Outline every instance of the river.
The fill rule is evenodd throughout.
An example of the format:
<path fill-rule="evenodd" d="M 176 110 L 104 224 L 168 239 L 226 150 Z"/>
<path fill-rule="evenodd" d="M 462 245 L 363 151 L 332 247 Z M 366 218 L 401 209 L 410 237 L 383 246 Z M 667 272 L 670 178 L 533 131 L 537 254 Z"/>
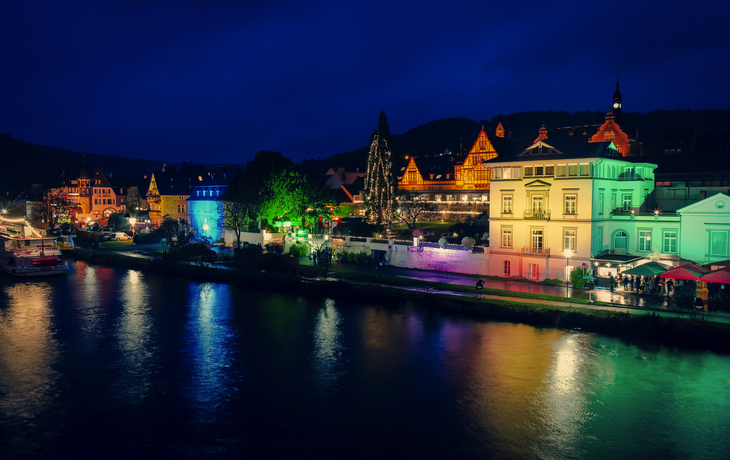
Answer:
<path fill-rule="evenodd" d="M 424 312 L 415 306 L 381 307 L 376 299 L 310 299 L 71 261 L 69 274 L 62 278 L 25 281 L 3 276 L 0 280 L 0 454 L 4 460 L 27 458 L 130 458 L 157 455 L 175 459 L 228 458 L 605 459 L 722 459 L 730 453 L 730 356 L 625 341 L 597 334 L 468 319 Z"/>

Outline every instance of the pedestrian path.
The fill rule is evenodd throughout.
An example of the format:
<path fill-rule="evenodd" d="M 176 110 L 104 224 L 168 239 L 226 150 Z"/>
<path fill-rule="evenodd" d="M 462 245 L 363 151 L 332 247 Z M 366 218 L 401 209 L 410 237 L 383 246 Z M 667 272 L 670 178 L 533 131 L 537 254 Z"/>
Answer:
<path fill-rule="evenodd" d="M 670 296 L 655 296 L 620 290 L 614 291 L 596 291 L 593 300 L 613 304 L 611 305 L 600 305 L 571 302 L 574 298 L 588 300 L 589 292 L 584 290 L 511 280 L 498 280 L 482 278 L 476 275 L 468 275 L 446 272 L 440 272 L 394 267 L 377 268 L 370 266 L 349 265 L 333 263 L 330 274 L 334 276 L 338 270 L 351 270 L 375 273 L 402 278 L 438 283 L 455 284 L 475 287 L 478 280 L 483 279 L 484 287 L 508 291 L 527 292 L 561 297 L 565 297 L 565 301 L 546 300 L 485 294 L 479 296 L 483 298 L 504 300 L 522 303 L 560 306 L 637 313 L 653 312 L 662 316 L 687 318 L 691 317 L 730 324 L 730 314 L 725 312 L 699 311 L 680 305 Z M 428 292 L 462 296 L 476 295 L 461 292 L 432 289 Z M 402 289 L 424 291 L 425 287 L 413 285 Z M 310 264 L 309 260 L 303 259 L 304 264 Z"/>

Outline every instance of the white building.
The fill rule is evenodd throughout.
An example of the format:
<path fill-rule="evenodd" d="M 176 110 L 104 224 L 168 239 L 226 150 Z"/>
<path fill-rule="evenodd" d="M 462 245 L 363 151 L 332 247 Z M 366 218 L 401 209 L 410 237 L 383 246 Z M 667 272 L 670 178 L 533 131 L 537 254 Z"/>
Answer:
<path fill-rule="evenodd" d="M 511 158 L 500 157 L 483 163 L 492 168 L 491 194 L 489 275 L 522 277 L 534 280 L 549 278 L 565 280 L 569 271 L 584 264 L 603 276 L 652 260 L 675 266 L 688 260 L 704 264 L 729 259 L 730 205 L 727 195 L 719 194 L 666 215 L 645 207 L 647 196 L 653 191 L 655 164 L 637 162 L 642 157 L 620 157 L 612 143 L 581 144 L 566 136 L 558 135 L 538 142 Z"/>

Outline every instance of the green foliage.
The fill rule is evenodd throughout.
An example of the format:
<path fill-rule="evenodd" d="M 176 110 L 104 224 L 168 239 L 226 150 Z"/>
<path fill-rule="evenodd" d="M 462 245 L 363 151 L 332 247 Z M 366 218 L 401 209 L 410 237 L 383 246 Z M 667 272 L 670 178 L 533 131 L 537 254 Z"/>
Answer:
<path fill-rule="evenodd" d="M 463 246 L 470 249 L 473 248 L 476 242 L 475 238 L 469 237 L 464 237 L 461 242 L 462 246 Z"/>
<path fill-rule="evenodd" d="M 565 283 L 562 280 L 556 279 L 545 278 L 545 279 L 538 282 L 538 284 L 553 285 L 561 285 Z"/>
<path fill-rule="evenodd" d="M 582 278 L 586 275 L 586 271 L 582 268 L 577 268 L 572 270 L 570 274 L 570 282 L 574 287 L 579 289 L 583 287 L 586 281 Z"/>
<path fill-rule="evenodd" d="M 368 254 L 364 251 L 352 251 L 342 250 L 338 251 L 336 255 L 340 263 L 360 264 L 364 264 L 367 262 Z"/>
<path fill-rule="evenodd" d="M 201 257 L 209 257 L 211 252 L 215 256 L 215 252 L 211 250 L 207 244 L 201 243 L 189 243 L 183 246 L 178 246 L 172 254 L 175 259 L 184 260 L 195 260 Z"/>
<path fill-rule="evenodd" d="M 112 213 L 108 219 L 108 226 L 114 228 L 118 230 L 121 229 L 129 228 L 131 227 L 127 219 L 124 214 L 120 213 Z"/>
<path fill-rule="evenodd" d="M 449 244 L 448 238 L 442 237 L 438 240 L 439 247 L 443 249 L 444 248 L 445 248 L 447 244 Z"/>
<path fill-rule="evenodd" d="M 461 234 L 475 238 L 475 244 L 482 245 L 487 243 L 485 236 L 488 238 L 489 224 L 488 213 L 483 213 L 477 216 L 469 216 L 462 222 L 457 223 L 450 226 L 449 229 L 451 232 Z"/>
<path fill-rule="evenodd" d="M 289 251 L 289 255 L 296 257 L 300 257 L 307 256 L 309 252 L 309 246 L 310 245 L 306 244 L 297 243 L 290 246 Z"/>
<path fill-rule="evenodd" d="M 160 237 L 161 239 L 160 233 L 154 232 L 150 233 L 136 233 L 133 238 L 134 244 L 149 244 L 156 243 L 160 242 Z"/>

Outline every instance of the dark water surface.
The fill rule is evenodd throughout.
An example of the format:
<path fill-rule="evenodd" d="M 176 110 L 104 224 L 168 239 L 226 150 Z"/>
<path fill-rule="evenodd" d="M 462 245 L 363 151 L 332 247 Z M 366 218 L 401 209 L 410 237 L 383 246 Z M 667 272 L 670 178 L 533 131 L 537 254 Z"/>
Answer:
<path fill-rule="evenodd" d="M 0 458 L 167 458 L 385 458 L 706 459 L 730 458 L 730 356 L 635 344 L 594 334 L 426 314 L 407 304 L 395 309 L 378 306 L 377 299 L 313 299 L 244 290 L 234 287 L 72 262 L 68 277 L 27 282 L 0 277 Z"/>

